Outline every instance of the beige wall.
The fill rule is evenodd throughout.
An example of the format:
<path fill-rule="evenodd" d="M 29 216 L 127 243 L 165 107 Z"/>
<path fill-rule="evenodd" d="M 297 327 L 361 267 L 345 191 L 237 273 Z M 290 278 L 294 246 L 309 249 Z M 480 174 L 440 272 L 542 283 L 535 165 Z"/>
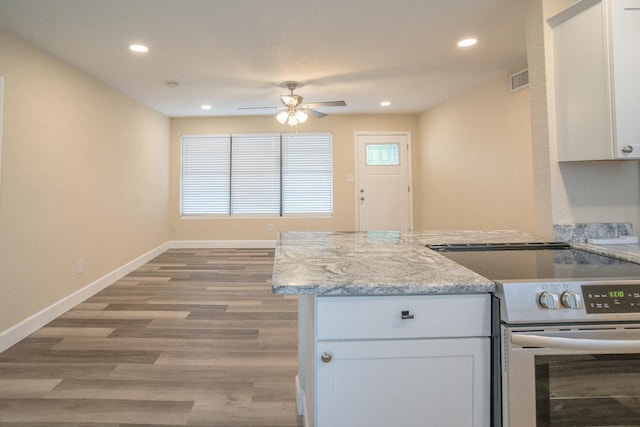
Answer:
<path fill-rule="evenodd" d="M 274 240 L 278 231 L 304 230 L 315 231 L 331 230 L 350 231 L 355 229 L 355 203 L 354 182 L 347 182 L 347 175 L 354 175 L 354 132 L 359 131 L 410 131 L 413 139 L 417 138 L 417 115 L 349 115 L 331 114 L 323 119 L 311 119 L 298 129 L 302 132 L 314 132 L 328 131 L 333 133 L 334 188 L 334 216 L 329 218 L 305 218 L 207 219 L 179 218 L 180 138 L 184 134 L 263 132 L 289 132 L 291 128 L 282 125 L 273 119 L 265 120 L 263 116 L 214 118 L 172 118 L 171 135 L 171 179 L 170 216 L 171 238 L 175 240 Z M 274 232 L 267 232 L 268 224 L 274 224 Z"/>
<path fill-rule="evenodd" d="M 443 229 L 516 229 L 527 232 L 534 232 L 532 156 L 530 130 L 528 88 L 511 93 L 508 79 L 509 73 L 505 72 L 480 86 L 419 115 L 420 142 L 414 149 L 414 181 L 416 188 L 414 199 L 414 219 L 416 230 Z"/>
<path fill-rule="evenodd" d="M 0 76 L 5 77 L 4 98 L 4 117 L 0 190 L 0 331 L 19 322 L 168 240 L 169 119 L 122 95 L 74 68 L 0 30 Z M 84 272 L 76 275 L 76 263 L 83 260 Z"/>

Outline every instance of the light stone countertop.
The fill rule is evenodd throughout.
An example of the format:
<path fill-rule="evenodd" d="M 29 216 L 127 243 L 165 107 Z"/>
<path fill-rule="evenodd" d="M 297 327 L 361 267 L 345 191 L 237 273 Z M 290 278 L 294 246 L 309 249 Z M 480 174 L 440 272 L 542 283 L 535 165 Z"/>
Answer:
<path fill-rule="evenodd" d="M 425 247 L 425 244 L 454 243 L 490 243 L 539 241 L 540 240 L 523 232 L 507 230 L 503 231 L 443 231 L 398 233 L 394 232 L 279 232 L 276 247 L 272 285 L 274 294 L 357 295 L 445 294 L 468 293 L 486 293 L 495 291 L 495 284 L 490 280 L 468 269 Z"/>
<path fill-rule="evenodd" d="M 615 258 L 640 264 L 640 244 L 625 244 L 603 245 L 597 245 L 585 243 L 571 243 L 572 247 L 586 251 Z"/>

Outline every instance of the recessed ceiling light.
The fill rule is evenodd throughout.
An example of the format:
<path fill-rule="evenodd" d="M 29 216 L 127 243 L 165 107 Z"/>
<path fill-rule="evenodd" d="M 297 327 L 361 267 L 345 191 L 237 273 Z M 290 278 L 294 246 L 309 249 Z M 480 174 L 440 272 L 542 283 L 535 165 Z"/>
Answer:
<path fill-rule="evenodd" d="M 212 109 L 212 105 L 207 104 L 203 104 L 202 106 L 201 104 L 201 109 L 205 110 L 209 110 Z"/>
<path fill-rule="evenodd" d="M 460 47 L 467 47 L 475 45 L 477 43 L 477 39 L 473 38 L 467 38 L 469 39 L 464 39 L 458 42 L 457 45 Z"/>
<path fill-rule="evenodd" d="M 147 50 L 149 50 L 147 46 L 140 44 L 132 44 L 128 46 L 130 50 L 139 53 L 144 53 L 149 51 Z"/>
<path fill-rule="evenodd" d="M 390 106 L 391 104 L 391 102 L 387 101 L 382 101 L 381 103 L 380 101 L 380 106 L 387 107 L 385 106 Z"/>

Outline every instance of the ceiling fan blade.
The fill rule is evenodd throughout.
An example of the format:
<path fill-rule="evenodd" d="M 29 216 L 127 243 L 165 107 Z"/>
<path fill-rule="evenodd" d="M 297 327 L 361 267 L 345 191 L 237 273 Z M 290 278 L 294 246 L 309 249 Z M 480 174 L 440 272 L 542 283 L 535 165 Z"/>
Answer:
<path fill-rule="evenodd" d="M 280 107 L 270 106 L 268 106 L 263 107 L 239 107 L 240 110 L 255 109 L 267 109 L 282 108 Z"/>
<path fill-rule="evenodd" d="M 303 108 L 301 107 L 297 109 L 313 117 L 318 118 L 322 118 L 326 116 L 328 115 L 319 111 L 314 110 L 307 108 Z"/>
<path fill-rule="evenodd" d="M 328 101 L 324 102 L 314 102 L 301 105 L 301 107 L 308 108 L 326 107 L 341 106 L 346 106 L 346 105 L 345 101 Z"/>
<path fill-rule="evenodd" d="M 275 118 L 279 113 L 280 115 L 281 110 L 279 110 L 274 113 L 264 117 L 266 118 L 264 119 L 270 119 Z"/>

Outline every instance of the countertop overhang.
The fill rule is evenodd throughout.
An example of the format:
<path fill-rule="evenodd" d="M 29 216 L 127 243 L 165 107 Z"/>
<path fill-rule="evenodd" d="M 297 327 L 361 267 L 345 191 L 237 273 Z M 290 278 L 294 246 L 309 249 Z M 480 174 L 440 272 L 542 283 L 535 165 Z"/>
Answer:
<path fill-rule="evenodd" d="M 512 230 L 494 231 L 439 231 L 402 233 L 394 232 L 279 232 L 276 246 L 272 285 L 274 294 L 358 295 L 453 294 L 487 293 L 496 291 L 494 282 L 427 248 L 424 244 L 452 243 L 527 242 L 540 240 L 528 234 Z"/>
<path fill-rule="evenodd" d="M 482 231 L 463 231 L 397 232 L 279 232 L 276 246 L 272 285 L 274 294 L 354 295 L 453 294 L 486 293 L 494 292 L 496 287 L 494 282 L 425 247 L 426 244 L 527 242 L 542 241 L 534 236 L 516 230 Z M 584 243 L 571 243 L 575 248 L 640 264 L 640 244 L 613 245 L 595 245 Z"/>

